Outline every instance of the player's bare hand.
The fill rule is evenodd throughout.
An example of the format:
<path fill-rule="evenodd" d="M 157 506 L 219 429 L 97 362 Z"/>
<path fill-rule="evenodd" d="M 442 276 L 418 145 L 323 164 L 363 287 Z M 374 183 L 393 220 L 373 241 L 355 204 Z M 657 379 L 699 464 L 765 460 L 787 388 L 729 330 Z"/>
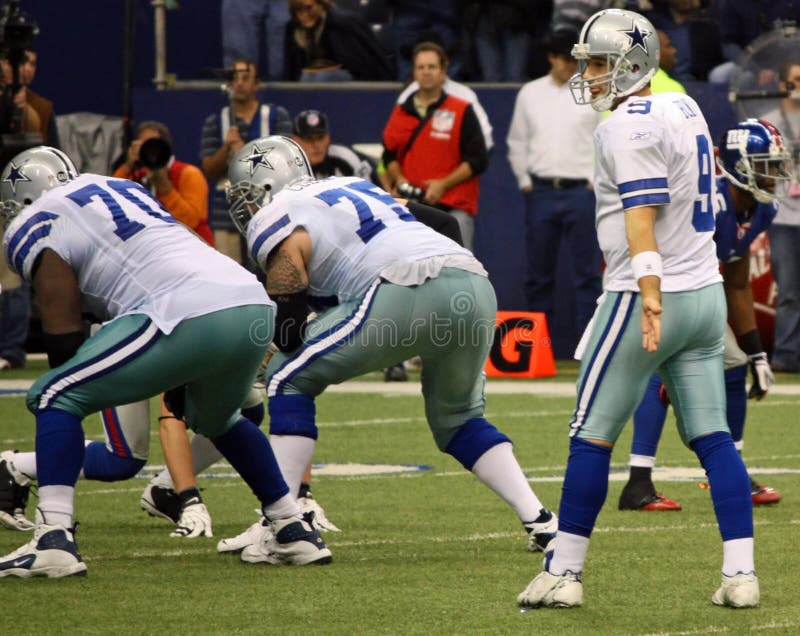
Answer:
<path fill-rule="evenodd" d="M 655 352 L 659 345 L 661 333 L 661 321 L 662 307 L 660 301 L 654 297 L 642 297 L 642 315 L 641 319 L 642 337 L 642 347 L 649 352 Z"/>

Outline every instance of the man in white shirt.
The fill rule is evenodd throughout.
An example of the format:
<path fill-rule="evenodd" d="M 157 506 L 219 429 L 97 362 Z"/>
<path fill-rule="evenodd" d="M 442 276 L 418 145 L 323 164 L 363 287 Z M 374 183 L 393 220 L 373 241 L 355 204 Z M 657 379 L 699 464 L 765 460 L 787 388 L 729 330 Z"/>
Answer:
<path fill-rule="evenodd" d="M 525 285 L 524 289 L 528 309 L 545 313 L 548 323 L 554 329 L 553 313 L 555 305 L 556 273 L 560 243 L 566 243 L 571 255 L 573 291 L 576 306 L 574 330 L 580 334 L 589 322 L 601 291 L 600 253 L 594 223 L 595 197 L 590 183 L 594 154 L 592 134 L 599 120 L 599 113 L 574 104 L 567 82 L 577 69 L 576 61 L 569 55 L 572 45 L 577 39 L 577 32 L 559 31 L 552 34 L 548 44 L 549 74 L 525 84 L 518 93 L 507 139 L 509 162 L 525 201 L 525 226 L 527 253 Z"/>

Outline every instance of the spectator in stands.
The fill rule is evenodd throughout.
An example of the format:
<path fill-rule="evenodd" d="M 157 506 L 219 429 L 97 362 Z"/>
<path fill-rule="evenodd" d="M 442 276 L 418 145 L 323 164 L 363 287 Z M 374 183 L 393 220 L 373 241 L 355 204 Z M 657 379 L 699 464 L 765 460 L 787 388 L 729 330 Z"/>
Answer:
<path fill-rule="evenodd" d="M 535 21 L 531 15 L 531 3 L 525 0 L 468 0 L 464 10 L 464 30 L 473 37 L 481 80 L 485 82 L 525 82 L 528 78 L 527 69 L 531 40 L 531 26 Z"/>
<path fill-rule="evenodd" d="M 438 36 L 439 42 L 449 58 L 449 68 L 451 77 L 458 77 L 462 66 L 460 49 L 461 27 L 461 0 L 438 0 L 434 2 L 427 0 L 393 0 L 392 26 L 394 33 L 396 56 L 398 61 L 397 80 L 406 82 L 412 74 L 413 65 L 411 53 L 420 40 L 418 35 L 425 31 L 434 31 Z"/>
<path fill-rule="evenodd" d="M 294 132 L 292 137 L 301 147 L 307 155 L 316 179 L 322 179 L 332 176 L 357 176 L 366 180 L 375 182 L 374 167 L 369 161 L 363 158 L 350 148 L 344 145 L 331 143 L 331 139 L 328 116 L 319 110 L 304 110 L 297 115 L 294 120 Z"/>
<path fill-rule="evenodd" d="M 800 373 L 800 248 L 800 185 L 793 183 L 779 190 L 778 212 L 769 230 L 771 265 L 773 275 L 778 287 L 774 340 L 771 362 L 772 369 L 776 372 Z M 781 100 L 779 108 L 766 114 L 764 118 L 774 123 L 782 132 L 789 145 L 794 148 L 795 172 L 798 165 L 798 149 L 800 142 L 800 99 L 791 95 Z M 797 90 L 800 86 L 800 59 L 795 58 L 788 61 L 779 72 L 781 90 Z"/>
<path fill-rule="evenodd" d="M 777 28 L 783 23 L 792 21 L 796 24 L 800 24 L 800 3 L 790 0 L 774 0 L 767 2 L 756 0 L 723 0 L 718 12 L 722 50 L 725 61 L 713 69 L 709 76 L 711 82 L 727 84 L 738 67 L 738 62 L 744 51 L 756 38 Z M 768 85 L 774 78 L 774 74 L 759 74 L 759 86 Z"/>
<path fill-rule="evenodd" d="M 191 229 L 213 247 L 214 238 L 208 222 L 208 184 L 201 170 L 196 166 L 177 160 L 172 153 L 172 140 L 170 132 L 166 125 L 157 121 L 144 121 L 138 127 L 135 138 L 128 148 L 125 161 L 113 174 L 114 177 L 129 179 L 145 186 L 176 219 Z"/>
<path fill-rule="evenodd" d="M 25 49 L 25 57 L 19 68 L 19 80 L 22 88 L 15 98 L 15 105 L 19 108 L 26 109 L 31 108 L 38 117 L 38 126 L 37 131 L 41 133 L 43 144 L 58 148 L 60 145 L 53 104 L 51 100 L 46 99 L 29 88 L 34 80 L 37 68 L 38 54 L 34 47 Z M 9 82 L 12 76 L 10 66 L 5 65 L 3 71 Z"/>
<path fill-rule="evenodd" d="M 447 94 L 443 89 L 447 74 L 448 59 L 443 48 L 435 43 L 423 42 L 416 46 L 413 53 L 414 77 L 421 87 L 402 104 L 395 106 L 383 133 L 384 149 L 383 157 L 392 194 L 396 196 L 400 194 L 398 189 L 407 184 L 423 190 L 422 201 L 448 212 L 458 220 L 465 247 L 472 250 L 474 234 L 474 217 L 477 212 L 479 189 L 477 176 L 487 168 L 488 154 L 478 119 L 472 106 L 466 101 Z"/>
<path fill-rule="evenodd" d="M 677 51 L 677 59 L 670 74 L 679 81 L 706 79 L 710 70 L 724 60 L 719 42 L 719 28 L 717 22 L 703 6 L 705 0 L 651 0 L 654 9 L 642 12 L 658 30 L 663 31 L 668 37 Z"/>
<path fill-rule="evenodd" d="M 652 93 L 674 92 L 685 93 L 687 92 L 681 83 L 671 77 L 671 73 L 676 64 L 677 58 L 677 51 L 666 32 L 658 29 L 658 34 L 660 47 L 659 68 L 651 80 L 650 85 Z"/>
<path fill-rule="evenodd" d="M 577 63 L 570 54 L 573 43 L 578 41 L 578 34 L 572 30 L 554 32 L 548 42 L 550 74 L 523 85 L 517 96 L 507 139 L 509 162 L 525 201 L 525 225 L 527 252 L 525 295 L 529 311 L 543 312 L 551 326 L 555 304 L 555 287 L 559 245 L 563 242 L 570 251 L 576 308 L 574 329 L 581 334 L 594 313 L 596 302 L 602 291 L 600 270 L 601 256 L 595 229 L 595 197 L 589 181 L 593 171 L 593 133 L 600 115 L 592 109 L 581 108 L 574 101 L 567 81 L 577 70 Z"/>
<path fill-rule="evenodd" d="M 205 120 L 202 131 L 201 150 L 201 169 L 210 182 L 216 182 L 212 205 L 211 224 L 217 249 L 240 263 L 248 262 L 244 256 L 241 237 L 230 220 L 224 192 L 229 159 L 249 140 L 272 134 L 292 135 L 292 122 L 288 111 L 281 106 L 260 102 L 258 96 L 259 83 L 256 63 L 248 60 L 236 60 L 230 70 L 229 90 L 230 103 L 217 112 L 210 114 Z"/>
<path fill-rule="evenodd" d="M 284 58 L 285 62 L 284 79 L 307 82 L 364 81 L 386 81 L 394 79 L 395 71 L 391 64 L 388 52 L 384 51 L 366 20 L 359 14 L 334 7 L 332 0 L 288 0 L 292 20 L 286 25 Z"/>
<path fill-rule="evenodd" d="M 255 60 L 257 64 L 263 60 L 262 51 L 266 54 L 265 76 L 267 80 L 276 81 L 283 79 L 284 63 L 284 41 L 286 26 L 290 19 L 288 0 L 221 0 L 221 15 L 223 60 L 225 68 L 230 68 L 237 59 Z"/>

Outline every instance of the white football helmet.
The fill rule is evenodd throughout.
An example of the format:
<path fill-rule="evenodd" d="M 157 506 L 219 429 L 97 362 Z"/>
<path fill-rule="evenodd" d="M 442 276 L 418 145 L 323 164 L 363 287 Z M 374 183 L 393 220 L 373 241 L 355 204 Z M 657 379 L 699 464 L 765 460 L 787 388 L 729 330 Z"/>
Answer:
<path fill-rule="evenodd" d="M 19 153 L 6 165 L 0 177 L 0 198 L 2 202 L 2 211 L 7 225 L 23 209 L 39 198 L 45 191 L 76 178 L 80 174 L 71 159 L 61 151 L 55 148 L 46 146 L 38 146 Z"/>
<path fill-rule="evenodd" d="M 313 172 L 308 159 L 301 147 L 291 139 L 277 134 L 248 142 L 236 154 L 231 160 L 228 167 L 228 175 L 230 182 L 226 190 L 226 196 L 229 206 L 229 213 L 233 222 L 242 234 L 246 234 L 247 226 L 252 216 L 283 188 L 302 180 L 313 179 Z"/>
<path fill-rule="evenodd" d="M 591 16 L 583 26 L 578 42 L 573 46 L 572 55 L 579 62 L 579 72 L 570 79 L 569 86 L 576 104 L 591 104 L 596 111 L 604 111 L 612 107 L 616 99 L 635 93 L 645 87 L 659 67 L 660 47 L 656 30 L 646 18 L 632 11 L 617 9 L 606 9 Z M 589 58 L 604 57 L 607 64 L 607 72 L 597 77 L 584 79 Z M 592 97 L 591 90 L 593 88 L 606 88 L 604 93 Z"/>

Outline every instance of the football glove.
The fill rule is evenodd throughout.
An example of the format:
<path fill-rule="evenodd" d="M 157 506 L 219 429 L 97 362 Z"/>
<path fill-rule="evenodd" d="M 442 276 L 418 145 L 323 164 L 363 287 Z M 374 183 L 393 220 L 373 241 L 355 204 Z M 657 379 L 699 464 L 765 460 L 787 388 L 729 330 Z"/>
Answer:
<path fill-rule="evenodd" d="M 749 365 L 751 370 L 753 381 L 748 393 L 748 398 L 762 399 L 767 393 L 774 382 L 774 376 L 769 364 L 766 353 L 760 352 L 748 356 Z"/>
<path fill-rule="evenodd" d="M 201 536 L 213 537 L 213 535 L 210 515 L 204 503 L 200 502 L 187 505 L 183 508 L 175 530 L 169 536 L 179 538 L 193 538 Z"/>

